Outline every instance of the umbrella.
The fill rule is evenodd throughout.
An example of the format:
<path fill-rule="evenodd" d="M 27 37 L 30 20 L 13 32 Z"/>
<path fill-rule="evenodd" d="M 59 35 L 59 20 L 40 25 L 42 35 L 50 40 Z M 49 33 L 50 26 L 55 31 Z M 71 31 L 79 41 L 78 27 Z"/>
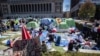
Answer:
<path fill-rule="evenodd" d="M 36 28 L 40 25 L 36 22 L 32 21 L 30 22 L 26 25 L 28 28 Z"/>

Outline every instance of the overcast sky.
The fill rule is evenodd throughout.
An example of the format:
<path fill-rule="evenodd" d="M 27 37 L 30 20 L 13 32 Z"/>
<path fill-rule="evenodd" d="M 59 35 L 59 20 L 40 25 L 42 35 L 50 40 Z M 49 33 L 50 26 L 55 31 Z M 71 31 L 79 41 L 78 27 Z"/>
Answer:
<path fill-rule="evenodd" d="M 69 11 L 70 11 L 70 0 L 64 0 L 63 5 L 63 10 L 64 12 Z"/>

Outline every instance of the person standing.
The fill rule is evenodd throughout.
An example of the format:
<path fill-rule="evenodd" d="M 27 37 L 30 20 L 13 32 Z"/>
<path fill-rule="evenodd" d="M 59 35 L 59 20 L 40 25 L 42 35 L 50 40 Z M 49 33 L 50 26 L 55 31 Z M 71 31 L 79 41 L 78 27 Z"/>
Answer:
<path fill-rule="evenodd" d="M 42 40 L 42 51 L 43 53 L 47 52 L 47 47 L 44 40 L 43 42 Z"/>
<path fill-rule="evenodd" d="M 14 24 L 15 24 L 14 20 L 11 20 L 10 24 L 11 28 L 11 30 L 14 30 Z"/>
<path fill-rule="evenodd" d="M 88 33 L 88 26 L 86 21 L 83 25 L 83 30 L 84 38 L 87 38 L 89 36 Z"/>

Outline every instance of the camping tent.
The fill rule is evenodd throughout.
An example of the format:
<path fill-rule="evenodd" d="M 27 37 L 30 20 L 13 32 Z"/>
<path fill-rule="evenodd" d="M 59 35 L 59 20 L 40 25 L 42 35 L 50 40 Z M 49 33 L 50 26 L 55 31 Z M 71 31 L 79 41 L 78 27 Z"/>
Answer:
<path fill-rule="evenodd" d="M 48 24 L 49 26 L 52 22 L 52 19 L 54 18 L 43 18 L 40 20 L 40 24 L 41 23 L 47 26 Z"/>
<path fill-rule="evenodd" d="M 35 28 L 39 27 L 39 24 L 36 22 L 32 21 L 27 24 L 27 28 Z"/>
<path fill-rule="evenodd" d="M 67 23 L 66 22 L 62 22 L 59 24 L 59 28 L 62 29 L 67 29 L 69 27 Z"/>
<path fill-rule="evenodd" d="M 68 18 L 62 18 L 63 20 L 64 21 L 60 23 L 59 26 L 60 29 L 67 29 L 71 27 L 75 27 L 75 21 L 71 18 L 66 19 Z"/>
<path fill-rule="evenodd" d="M 75 21 L 71 18 L 67 19 L 65 19 L 66 25 L 67 23 L 69 27 L 75 27 Z"/>

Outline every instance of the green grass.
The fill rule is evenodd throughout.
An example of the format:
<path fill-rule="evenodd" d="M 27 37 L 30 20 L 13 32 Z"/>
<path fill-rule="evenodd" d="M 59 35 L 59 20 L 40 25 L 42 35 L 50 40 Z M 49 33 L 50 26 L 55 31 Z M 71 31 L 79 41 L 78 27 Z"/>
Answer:
<path fill-rule="evenodd" d="M 0 50 L 3 50 L 8 48 L 8 47 L 4 45 L 0 45 Z"/>
<path fill-rule="evenodd" d="M 62 53 L 63 53 L 66 51 L 62 48 L 64 47 L 57 46 L 56 47 L 54 43 L 52 43 L 53 48 L 57 51 L 61 52 Z"/>
<path fill-rule="evenodd" d="M 100 56 L 100 54 L 87 53 L 75 52 L 68 52 L 64 53 L 66 52 L 63 53 L 56 51 L 52 52 L 47 52 L 41 55 L 44 56 Z"/>
<path fill-rule="evenodd" d="M 11 38 L 11 36 L 4 38 L 0 38 L 0 50 L 3 50 L 9 48 L 6 46 L 4 46 L 6 45 L 1 42 L 8 39 L 13 39 L 22 35 L 15 35 L 13 36 Z"/>

